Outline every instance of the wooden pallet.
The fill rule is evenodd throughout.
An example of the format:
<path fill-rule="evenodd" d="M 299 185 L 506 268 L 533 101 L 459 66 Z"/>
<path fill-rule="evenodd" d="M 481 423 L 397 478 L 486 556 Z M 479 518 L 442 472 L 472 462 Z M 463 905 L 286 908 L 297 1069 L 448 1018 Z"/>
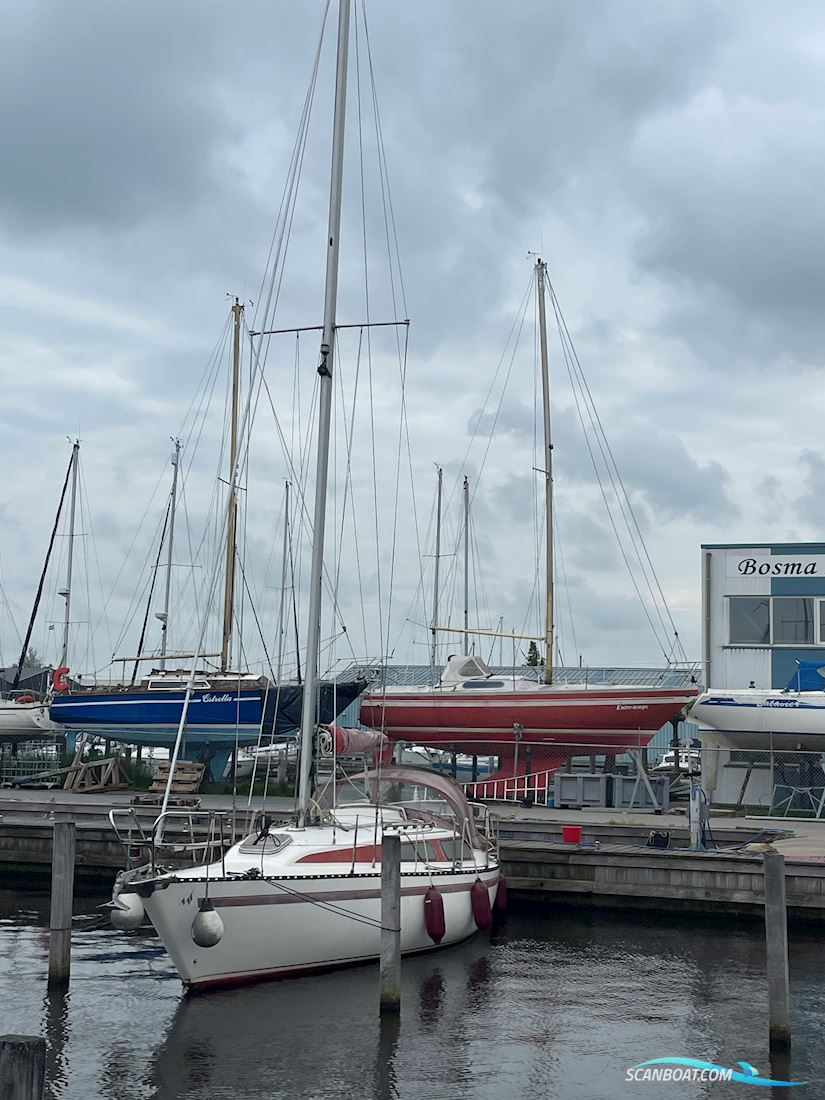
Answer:
<path fill-rule="evenodd" d="M 176 764 L 170 791 L 170 804 L 191 806 L 198 805 L 200 800 L 195 797 L 202 783 L 205 771 L 205 764 L 179 760 Z M 170 763 L 165 761 L 159 764 L 147 794 L 136 797 L 131 801 L 135 804 L 143 804 L 152 805 L 161 802 L 165 794 L 170 772 Z"/>

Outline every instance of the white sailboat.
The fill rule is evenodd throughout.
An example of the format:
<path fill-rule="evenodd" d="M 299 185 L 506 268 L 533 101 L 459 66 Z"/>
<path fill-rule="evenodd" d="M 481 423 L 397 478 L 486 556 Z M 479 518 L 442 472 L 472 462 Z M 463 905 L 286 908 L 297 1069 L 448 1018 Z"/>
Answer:
<path fill-rule="evenodd" d="M 167 814 L 157 820 L 149 865 L 121 874 L 113 898 L 113 922 L 120 927 L 133 927 L 148 913 L 188 990 L 193 990 L 369 961 L 380 955 L 381 923 L 380 889 L 382 838 L 387 831 L 401 835 L 401 952 L 415 952 L 461 941 L 488 924 L 499 884 L 499 863 L 494 844 L 481 834 L 462 792 L 448 778 L 413 768 L 391 767 L 332 785 L 316 800 L 312 793 L 325 528 L 336 317 L 350 0 L 340 0 L 324 313 L 319 368 L 318 444 L 306 661 L 300 737 L 299 787 L 296 825 L 287 827 L 264 826 L 213 860 L 184 870 L 165 871 L 158 842 Z"/>
<path fill-rule="evenodd" d="M 52 530 L 51 537 L 21 652 L 8 698 L 0 699 L 0 739 L 24 740 L 55 736 L 63 732 L 64 727 L 50 717 L 51 687 L 64 685 L 68 658 L 71 598 L 73 575 L 73 556 L 77 494 L 80 441 L 74 441 Z M 34 626 L 67 491 L 70 495 L 70 507 L 66 582 L 60 593 L 65 602 L 61 655 L 59 665 L 55 671 L 50 689 L 45 697 L 26 689 L 19 689 Z"/>

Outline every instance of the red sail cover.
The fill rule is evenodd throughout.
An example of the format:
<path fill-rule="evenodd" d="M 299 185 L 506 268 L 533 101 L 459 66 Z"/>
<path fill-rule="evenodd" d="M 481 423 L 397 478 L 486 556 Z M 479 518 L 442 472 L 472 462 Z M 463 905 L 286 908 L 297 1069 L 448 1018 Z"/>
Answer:
<path fill-rule="evenodd" d="M 377 731 L 366 729 L 345 728 L 334 724 L 320 725 L 319 741 L 322 754 L 326 756 L 341 756 L 374 752 L 379 752 L 384 749 L 388 741 L 386 735 Z"/>

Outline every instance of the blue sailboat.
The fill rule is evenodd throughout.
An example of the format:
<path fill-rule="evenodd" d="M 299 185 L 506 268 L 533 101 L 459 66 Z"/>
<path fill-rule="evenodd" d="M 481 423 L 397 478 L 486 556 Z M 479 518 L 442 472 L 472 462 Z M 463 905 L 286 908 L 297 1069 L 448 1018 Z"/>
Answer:
<path fill-rule="evenodd" d="M 55 669 L 54 694 L 48 711 L 52 721 L 67 729 L 96 735 L 119 743 L 173 749 L 189 694 L 181 756 L 204 763 L 209 780 L 221 779 L 233 749 L 295 736 L 300 726 L 304 687 L 301 682 L 280 681 L 280 661 L 275 682 L 252 673 L 235 671 L 230 667 L 235 581 L 237 521 L 238 419 L 240 380 L 240 354 L 243 307 L 236 298 L 233 308 L 232 396 L 222 643 L 220 654 L 166 655 L 177 486 L 180 461 L 180 443 L 176 440 L 172 459 L 173 477 L 164 537 L 168 529 L 164 609 L 156 615 L 162 626 L 160 655 L 135 657 L 135 670 L 143 660 L 157 661 L 159 666 L 137 683 L 106 690 L 88 689 L 68 680 L 68 667 Z M 319 681 L 315 699 L 316 722 L 332 723 L 366 688 L 366 679 L 351 678 L 340 681 Z M 167 669 L 167 660 L 193 659 L 195 670 L 205 656 L 220 656 L 219 670 L 192 673 L 192 668 Z M 287 497 L 285 524 L 285 549 L 289 522 Z M 142 649 L 147 621 L 139 644 Z"/>

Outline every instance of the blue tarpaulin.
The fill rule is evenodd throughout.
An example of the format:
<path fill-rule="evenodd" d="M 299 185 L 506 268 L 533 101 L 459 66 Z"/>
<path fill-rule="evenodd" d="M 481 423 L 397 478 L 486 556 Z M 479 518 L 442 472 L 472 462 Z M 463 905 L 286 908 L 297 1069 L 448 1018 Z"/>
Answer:
<path fill-rule="evenodd" d="M 825 691 L 825 663 L 809 660 L 798 660 L 797 669 L 787 686 L 786 690 L 797 691 Z"/>

